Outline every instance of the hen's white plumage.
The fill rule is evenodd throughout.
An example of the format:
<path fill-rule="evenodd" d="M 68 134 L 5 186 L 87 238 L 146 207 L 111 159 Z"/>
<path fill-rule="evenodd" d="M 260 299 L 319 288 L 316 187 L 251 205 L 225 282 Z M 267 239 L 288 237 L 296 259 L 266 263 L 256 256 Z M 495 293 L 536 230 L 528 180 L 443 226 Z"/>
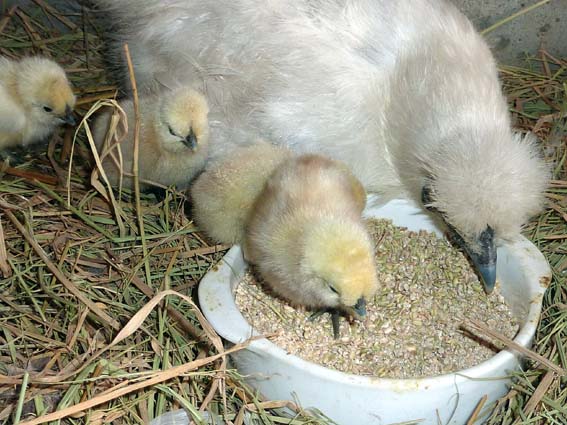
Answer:
<path fill-rule="evenodd" d="M 502 94 L 493 57 L 481 36 L 453 5 L 443 0 L 172 0 L 158 3 L 150 0 L 96 0 L 112 16 L 121 41 L 129 42 L 139 81 L 147 91 L 189 80 L 202 84 L 211 105 L 213 153 L 224 154 L 233 144 L 259 136 L 302 152 L 319 152 L 347 162 L 368 191 L 390 196 L 405 195 L 419 201 L 426 186 L 431 204 L 463 238 L 470 252 L 479 252 L 482 233 L 492 228 L 498 238 L 515 236 L 524 222 L 541 208 L 547 173 L 532 143 L 513 134 L 505 100 Z"/>

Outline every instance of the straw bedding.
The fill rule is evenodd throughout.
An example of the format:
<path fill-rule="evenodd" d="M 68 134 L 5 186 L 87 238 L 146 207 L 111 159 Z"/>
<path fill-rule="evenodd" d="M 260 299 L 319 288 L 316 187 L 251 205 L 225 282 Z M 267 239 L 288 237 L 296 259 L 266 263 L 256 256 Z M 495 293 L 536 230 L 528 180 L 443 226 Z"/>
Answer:
<path fill-rule="evenodd" d="M 208 245 L 185 212 L 186 201 L 182 194 L 169 191 L 163 201 L 138 193 L 111 194 L 102 180 L 90 181 L 89 169 L 94 165 L 85 131 L 64 130 L 54 136 L 47 149 L 3 152 L 0 174 L 0 423 L 13 423 L 39 417 L 34 423 L 63 418 L 62 423 L 118 424 L 145 423 L 164 412 L 182 407 L 197 424 L 205 423 L 204 414 L 233 424 L 252 423 L 273 424 L 292 423 L 275 408 L 287 406 L 298 412 L 293 424 L 325 424 L 330 422 L 317 412 L 304 412 L 295 403 L 263 400 L 251 391 L 219 355 L 223 346 L 191 300 L 199 279 L 221 258 L 227 247 Z M 533 350 L 564 369 L 567 365 L 567 157 L 566 118 L 567 62 L 543 51 L 520 68 L 502 67 L 502 77 L 517 127 L 537 133 L 546 158 L 554 164 L 554 179 L 548 191 L 549 208 L 526 227 L 525 234 L 543 251 L 553 268 L 553 279 L 545 298 L 545 309 Z M 116 96 L 116 83 L 110 79 L 104 59 L 104 43 L 95 14 L 82 7 L 63 13 L 44 0 L 36 0 L 3 10 L 0 19 L 0 54 L 12 57 L 39 53 L 53 58 L 65 67 L 78 94 L 78 112 L 82 117 L 96 102 Z M 567 417 L 567 388 L 565 378 L 540 363 L 529 361 L 525 372 L 516 374 L 514 387 L 498 404 L 489 422 L 495 424 L 530 423 L 562 423 Z M 57 409 L 52 417 L 41 417 Z"/>

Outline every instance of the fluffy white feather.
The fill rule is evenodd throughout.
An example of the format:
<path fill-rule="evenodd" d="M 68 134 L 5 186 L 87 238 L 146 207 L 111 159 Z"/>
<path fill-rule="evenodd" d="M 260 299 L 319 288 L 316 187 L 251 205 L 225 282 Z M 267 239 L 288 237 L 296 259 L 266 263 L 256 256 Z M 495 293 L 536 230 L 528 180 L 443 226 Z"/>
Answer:
<path fill-rule="evenodd" d="M 420 201 L 422 186 L 430 185 L 436 207 L 469 242 L 490 225 L 499 237 L 513 236 L 525 220 L 540 209 L 548 174 L 533 144 L 513 134 L 492 55 L 483 39 L 455 6 L 443 0 L 230 0 L 97 0 L 101 7 L 109 11 L 121 41 L 129 42 L 141 86 L 148 91 L 190 80 L 203 86 L 211 107 L 212 152 L 220 156 L 235 144 L 260 136 L 299 151 L 323 153 L 346 162 L 369 191 L 389 196 L 409 196 Z"/>

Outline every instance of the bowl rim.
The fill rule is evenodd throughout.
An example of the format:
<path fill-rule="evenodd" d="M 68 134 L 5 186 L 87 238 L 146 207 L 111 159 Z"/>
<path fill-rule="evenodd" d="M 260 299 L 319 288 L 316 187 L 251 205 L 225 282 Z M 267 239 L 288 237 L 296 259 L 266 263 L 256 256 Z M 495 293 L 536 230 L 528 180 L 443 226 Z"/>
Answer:
<path fill-rule="evenodd" d="M 402 388 L 421 389 L 443 385 L 453 385 L 465 379 L 501 379 L 508 378 L 509 374 L 494 376 L 496 371 L 500 371 L 514 362 L 519 355 L 517 351 L 508 348 L 500 351 L 490 358 L 472 367 L 444 374 L 419 378 L 393 378 L 359 375 L 343 372 L 314 363 L 289 353 L 266 338 L 252 340 L 246 349 L 271 356 L 286 364 L 328 380 L 360 386 L 382 387 L 398 391 Z M 232 288 L 233 281 L 241 279 L 249 265 L 243 260 L 241 247 L 235 244 L 213 269 L 207 273 L 200 283 L 198 290 L 198 295 L 201 308 L 206 318 L 222 337 L 232 343 L 240 343 L 254 336 L 261 336 L 245 319 L 236 305 Z M 551 270 L 543 254 L 526 238 L 520 235 L 516 240 L 505 243 L 516 253 L 529 261 L 530 266 L 525 269 L 527 280 L 538 284 L 534 297 L 530 303 L 525 322 L 512 341 L 524 347 L 529 347 L 534 337 L 541 314 L 543 295 L 551 278 Z M 217 305 L 223 305 L 222 309 L 211 308 L 211 300 L 216 300 Z"/>

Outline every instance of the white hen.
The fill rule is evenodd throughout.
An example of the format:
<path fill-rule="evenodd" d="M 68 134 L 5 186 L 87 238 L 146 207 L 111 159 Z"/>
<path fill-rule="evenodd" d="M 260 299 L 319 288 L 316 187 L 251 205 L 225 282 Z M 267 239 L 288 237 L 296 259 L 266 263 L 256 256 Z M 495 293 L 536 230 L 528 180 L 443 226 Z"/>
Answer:
<path fill-rule="evenodd" d="M 513 134 L 504 96 L 501 91 L 495 63 L 487 45 L 464 15 L 445 0 L 169 0 L 165 3 L 148 0 L 96 0 L 109 11 L 121 41 L 129 42 L 141 86 L 148 90 L 171 85 L 182 79 L 202 82 L 211 106 L 213 153 L 222 154 L 235 143 L 260 136 L 303 152 L 318 152 L 345 161 L 369 191 L 386 196 L 408 196 L 435 209 L 456 233 L 490 288 L 495 278 L 495 238 L 513 237 L 528 218 L 540 210 L 548 174 L 532 143 Z"/>

